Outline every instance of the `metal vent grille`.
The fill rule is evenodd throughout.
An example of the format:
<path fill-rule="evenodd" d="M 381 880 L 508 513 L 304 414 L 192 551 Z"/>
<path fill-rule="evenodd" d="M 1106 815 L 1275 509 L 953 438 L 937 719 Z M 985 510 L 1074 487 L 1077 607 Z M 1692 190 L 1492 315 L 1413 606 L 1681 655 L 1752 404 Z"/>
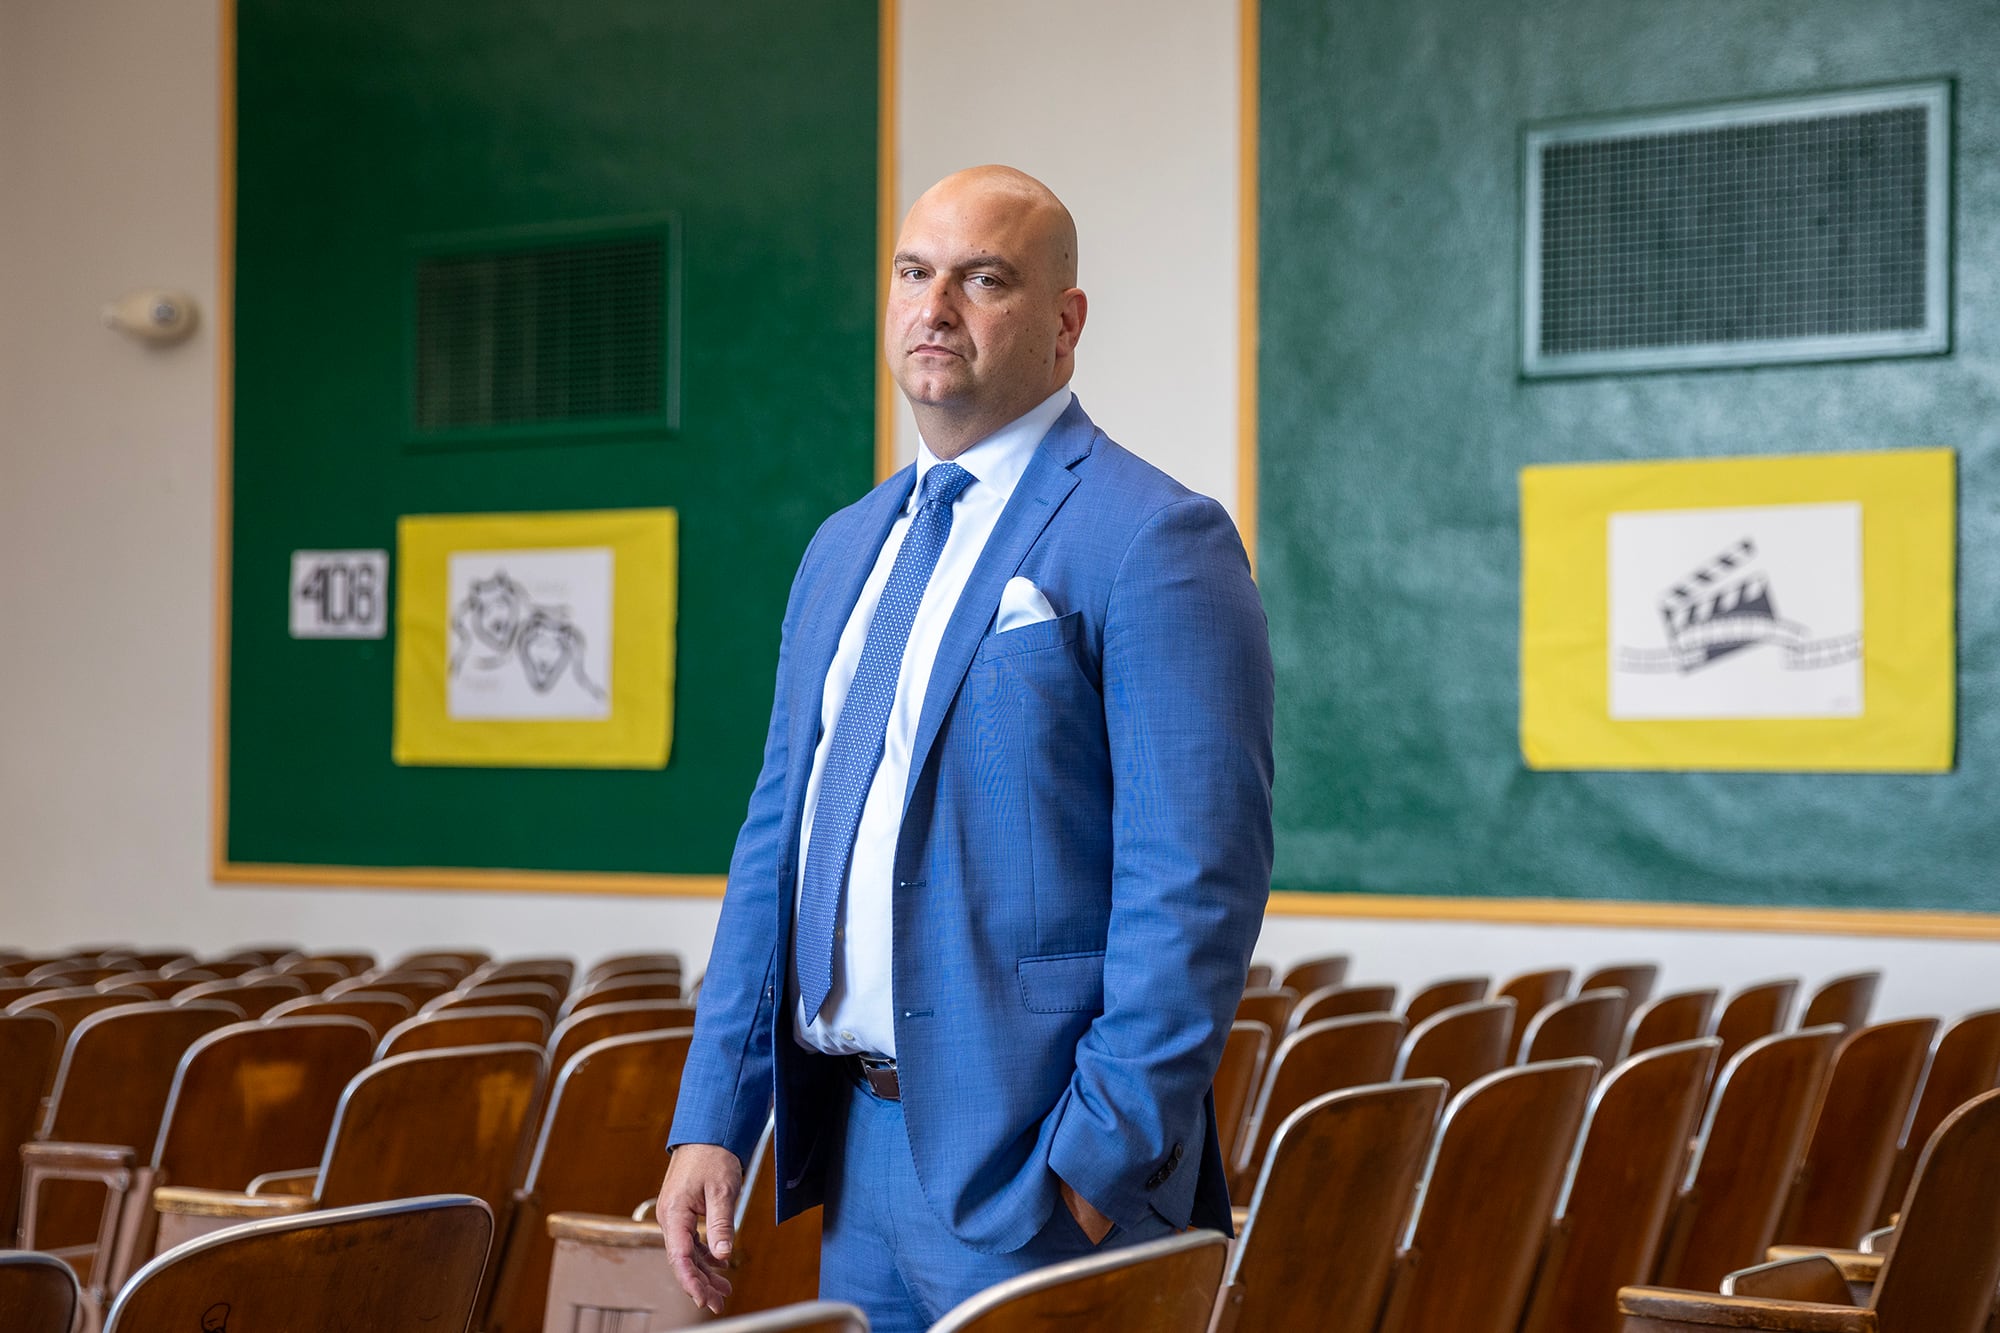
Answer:
<path fill-rule="evenodd" d="M 415 273 L 414 424 L 419 436 L 514 433 L 524 428 L 664 424 L 668 409 L 668 236 L 659 233 L 419 255 Z"/>
<path fill-rule="evenodd" d="M 1524 369 L 1530 376 L 1931 353 L 1948 347 L 1946 276 L 1949 163 L 1948 85 L 1940 83 L 1545 127 L 1527 133 Z"/>

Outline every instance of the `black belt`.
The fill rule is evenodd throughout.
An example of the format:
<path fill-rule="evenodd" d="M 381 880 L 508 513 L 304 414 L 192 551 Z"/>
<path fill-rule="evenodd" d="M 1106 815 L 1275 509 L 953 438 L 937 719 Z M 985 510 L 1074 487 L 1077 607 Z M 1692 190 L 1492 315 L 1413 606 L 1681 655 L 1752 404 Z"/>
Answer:
<path fill-rule="evenodd" d="M 845 1058 L 852 1078 L 883 1100 L 900 1101 L 900 1087 L 896 1060 L 888 1058 L 865 1055 L 850 1055 Z"/>

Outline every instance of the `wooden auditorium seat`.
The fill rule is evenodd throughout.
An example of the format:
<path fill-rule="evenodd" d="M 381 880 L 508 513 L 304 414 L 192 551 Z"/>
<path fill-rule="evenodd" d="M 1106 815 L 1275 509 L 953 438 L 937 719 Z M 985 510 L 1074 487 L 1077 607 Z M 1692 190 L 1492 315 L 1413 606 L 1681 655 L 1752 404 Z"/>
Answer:
<path fill-rule="evenodd" d="M 445 974 L 429 972 L 384 971 L 351 976 L 328 987 L 322 994 L 325 998 L 335 998 L 358 991 L 385 992 L 402 995 L 418 1007 L 451 990 L 456 984 L 455 980 Z"/>
<path fill-rule="evenodd" d="M 1627 1009 L 1627 995 L 1619 988 L 1601 988 L 1552 1003 L 1528 1020 L 1517 1061 L 1524 1064 L 1551 1060 L 1588 1057 L 1598 1059 L 1607 1070 L 1615 1063 L 1623 1038 L 1623 1019 Z"/>
<path fill-rule="evenodd" d="M 1650 999 L 1658 983 L 1660 968 L 1656 962 L 1625 962 L 1602 966 L 1586 975 L 1578 987 L 1579 993 L 1599 989 L 1615 988 L 1624 990 L 1628 997 L 1627 1017 Z"/>
<path fill-rule="evenodd" d="M 1362 1014 L 1313 1022 L 1291 1034 L 1278 1045 L 1244 1122 L 1230 1174 L 1231 1194 L 1246 1198 L 1255 1182 L 1272 1138 L 1281 1123 L 1307 1101 L 1332 1091 L 1389 1081 L 1407 1030 L 1403 1018 L 1394 1014 Z"/>
<path fill-rule="evenodd" d="M 1481 1078 L 1504 1067 L 1505 1054 L 1515 1015 L 1512 1000 L 1469 1002 L 1440 1011 L 1413 1028 L 1405 1040 L 1392 1074 L 1396 1079 L 1443 1078 L 1455 1094 Z"/>
<path fill-rule="evenodd" d="M 1712 1077 L 1719 1042 L 1712 1037 L 1656 1048 L 1624 1061 L 1603 1078 L 1593 1093 L 1574 1160 L 1570 1164 L 1519 1333 L 1612 1333 L 1617 1327 L 1616 1292 L 1650 1274 Z"/>
<path fill-rule="evenodd" d="M 11 1333 L 70 1333 L 79 1310 L 81 1294 L 77 1276 L 64 1262 L 54 1256 L 25 1250 L 0 1250 L 0 1327 Z"/>
<path fill-rule="evenodd" d="M 280 970 L 291 970 L 310 964 L 332 964 L 341 968 L 343 976 L 352 977 L 375 969 L 377 962 L 375 954 L 359 951 L 303 953 L 299 958 L 273 965 Z"/>
<path fill-rule="evenodd" d="M 543 1014 L 552 1028 L 562 1008 L 563 998 L 552 986 L 540 982 L 502 981 L 498 982 L 469 983 L 427 1002 L 419 1012 L 431 1013 L 460 1008 L 504 1006 L 533 1008 Z"/>
<path fill-rule="evenodd" d="M 1620 1054 L 1620 1059 L 1662 1046 L 1692 1041 L 1709 1035 L 1720 993 L 1715 987 L 1677 992 L 1653 998 L 1631 1010 Z"/>
<path fill-rule="evenodd" d="M 1248 969 L 1245 982 L 1245 989 L 1259 989 L 1276 985 L 1276 972 L 1273 965 L 1264 961 L 1254 961 Z"/>
<path fill-rule="evenodd" d="M 549 1035 L 548 1017 L 535 1008 L 496 1005 L 492 1007 L 455 1009 L 420 1013 L 399 1023 L 385 1033 L 376 1051 L 376 1060 L 413 1052 L 454 1047 L 523 1044 L 545 1046 Z"/>
<path fill-rule="evenodd" d="M 607 1003 L 653 999 L 674 1000 L 683 997 L 679 973 L 658 972 L 614 975 L 578 988 L 563 1000 L 558 1017 L 566 1017 L 585 1009 Z"/>
<path fill-rule="evenodd" d="M 1485 1000 L 1491 987 L 1491 978 L 1484 976 L 1461 976 L 1437 980 L 1417 990 L 1404 1007 L 1404 1016 L 1413 1029 L 1434 1015 L 1447 1009 Z"/>
<path fill-rule="evenodd" d="M 1625 1333 L 1689 1333 L 1716 1328 L 1769 1330 L 1773 1333 L 1979 1333 L 1987 1327 L 2000 1277 L 2000 1158 L 2000 1091 L 1989 1091 L 1950 1114 L 1925 1148 L 1904 1207 L 1895 1245 L 1887 1256 L 1803 1255 L 1730 1275 L 1728 1294 L 1629 1286 L 1618 1294 Z M 1844 1289 L 1872 1272 L 1867 1304 L 1855 1307 Z M 1864 1260 L 1850 1273 L 1845 1261 Z M 1810 1293 L 1802 1299 L 1780 1292 Z"/>
<path fill-rule="evenodd" d="M 1714 1031 L 1722 1043 L 1718 1068 L 1724 1068 L 1750 1042 L 1785 1030 L 1802 984 L 1798 977 L 1772 979 L 1746 986 L 1730 997 L 1718 1017 Z"/>
<path fill-rule="evenodd" d="M 1828 1025 L 1753 1041 L 1722 1073 L 1712 1096 L 1693 1161 L 1671 1212 L 1654 1280 L 1662 1285 L 1713 1290 L 1730 1271 L 1759 1262 L 1774 1238 L 1787 1193 L 1803 1155 L 1814 1111 L 1842 1031 Z"/>
<path fill-rule="evenodd" d="M 848 1304 L 813 1300 L 775 1310 L 703 1323 L 713 1333 L 869 1333 L 870 1325 L 861 1309 Z"/>
<path fill-rule="evenodd" d="M 393 970 L 408 972 L 437 972 L 452 976 L 455 980 L 462 980 L 480 967 L 492 961 L 490 953 L 478 950 L 426 950 L 408 953 L 391 965 Z"/>
<path fill-rule="evenodd" d="M 1915 1018 L 1875 1025 L 1852 1032 L 1838 1047 L 1818 1105 L 1804 1157 L 1793 1182 L 1774 1238 L 1781 1243 L 1852 1248 L 1873 1227 L 1894 1167 L 1897 1146 L 1909 1118 L 1922 1070 L 1940 1023 L 1933 1018 Z"/>
<path fill-rule="evenodd" d="M 1406 1240 L 1395 1261 L 1378 1333 L 1516 1333 L 1554 1211 L 1555 1203 L 1600 1066 L 1594 1060 L 1580 1059 L 1516 1067 L 1483 1077 L 1456 1096 L 1447 1109 Z"/>
<path fill-rule="evenodd" d="M 446 1194 L 265 1220 L 203 1237 L 149 1263 L 117 1297 L 104 1333 L 251 1333 L 266 1330 L 305 1333 L 465 1333 L 474 1310 L 494 1228 L 489 1209 L 477 1198 Z"/>
<path fill-rule="evenodd" d="M 1240 999 L 1235 1016 L 1236 1020 L 1262 1022 L 1276 1035 L 1285 1032 L 1289 1015 L 1299 998 L 1297 993 L 1284 986 L 1245 991 Z"/>
<path fill-rule="evenodd" d="M 1225 1163 L 1233 1163 L 1242 1128 L 1253 1100 L 1261 1086 L 1272 1051 L 1272 1033 L 1263 1023 L 1240 1020 L 1232 1023 L 1212 1086 L 1216 1134 Z"/>
<path fill-rule="evenodd" d="M 696 1007 L 684 1000 L 642 1000 L 610 1003 L 585 1009 L 561 1021 L 549 1037 L 550 1069 L 558 1073 L 576 1053 L 585 1046 L 608 1037 L 638 1032 L 693 1027 Z"/>
<path fill-rule="evenodd" d="M 152 1003 L 156 997 L 149 991 L 136 988 L 124 988 L 103 992 L 85 986 L 37 992 L 16 1000 L 7 1007 L 8 1013 L 42 1012 L 55 1019 L 61 1028 L 65 1039 L 82 1019 L 94 1013 L 136 1003 Z"/>
<path fill-rule="evenodd" d="M 235 1006 L 248 1018 L 260 1018 L 277 1005 L 309 993 L 309 988 L 303 979 L 274 974 L 267 979 L 255 981 L 223 979 L 188 988 L 173 996 L 171 1003 L 182 1004 L 203 999 L 218 999 Z"/>
<path fill-rule="evenodd" d="M 681 976 L 683 972 L 683 964 L 678 954 L 670 952 L 651 952 L 609 956 L 593 965 L 584 975 L 577 988 L 584 989 L 616 976 L 664 973 Z"/>
<path fill-rule="evenodd" d="M 199 971 L 207 974 L 208 979 L 233 979 L 266 966 L 261 960 L 220 958 L 208 960 L 188 958 L 164 965 L 159 970 L 163 977 L 175 977 L 191 971 Z"/>
<path fill-rule="evenodd" d="M 1887 1225 L 1913 1179 L 1916 1160 L 1939 1125 L 1955 1108 L 2000 1085 L 2000 1008 L 1969 1013 L 1945 1029 L 1935 1043 L 1915 1107 L 1874 1223 L 1878 1226 Z"/>
<path fill-rule="evenodd" d="M 379 1036 L 415 1013 L 416 1005 L 407 997 L 389 992 L 377 992 L 361 990 L 331 997 L 308 994 L 275 1006 L 264 1015 L 266 1022 L 284 1018 L 331 1015 L 355 1018 L 365 1023 Z"/>
<path fill-rule="evenodd" d="M 1550 967 L 1523 972 L 1508 979 L 1494 990 L 1493 999 L 1514 999 L 1517 1020 L 1510 1036 L 1507 1063 L 1515 1063 L 1528 1026 L 1543 1010 L 1566 997 L 1574 975 L 1573 969 L 1566 967 Z"/>
<path fill-rule="evenodd" d="M 1352 1088 L 1315 1097 L 1280 1124 L 1254 1182 L 1246 1218 L 1231 1253 L 1208 1333 L 1246 1333 L 1250 1330 L 1314 1329 L 1319 1333 L 1372 1333 L 1418 1179 L 1424 1168 L 1447 1091 L 1441 1079 Z"/>
<path fill-rule="evenodd" d="M 1348 954 L 1326 954 L 1308 957 L 1290 966 L 1277 984 L 1302 996 L 1321 987 L 1344 984 L 1349 974 L 1352 960 Z"/>
<path fill-rule="evenodd" d="M 1869 970 L 1834 977 L 1822 984 L 1808 1000 L 1800 1024 L 1801 1029 L 1836 1023 L 1847 1031 L 1855 1031 L 1866 1024 L 1879 988 L 1882 973 Z"/>
<path fill-rule="evenodd" d="M 1354 985 L 1337 984 L 1320 987 L 1303 993 L 1287 1019 L 1289 1031 L 1323 1019 L 1371 1013 L 1392 1013 L 1395 1009 L 1396 987 L 1390 984 L 1374 984 Z"/>
<path fill-rule="evenodd" d="M 1004 1281 L 965 1300 L 932 1326 L 931 1333 L 1030 1333 L 1062 1327 L 1091 1330 L 1095 1333 L 1203 1333 L 1210 1321 L 1229 1242 L 1217 1231 L 1190 1231 L 1163 1239 L 1062 1262 Z"/>
<path fill-rule="evenodd" d="M 0 1014 L 0 1096 L 0 1239 L 11 1245 L 18 1235 L 18 1210 L 21 1193 L 21 1147 L 33 1137 L 41 1122 L 44 1091 L 51 1086 L 64 1046 L 62 1029 L 53 1016 L 38 1011 L 21 1014 Z"/>
<path fill-rule="evenodd" d="M 497 959 L 482 965 L 466 978 L 466 984 L 477 984 L 492 981 L 537 981 L 548 985 L 560 995 L 564 995 L 573 987 L 576 977 L 576 964 L 571 958 L 552 956 L 534 956 Z"/>

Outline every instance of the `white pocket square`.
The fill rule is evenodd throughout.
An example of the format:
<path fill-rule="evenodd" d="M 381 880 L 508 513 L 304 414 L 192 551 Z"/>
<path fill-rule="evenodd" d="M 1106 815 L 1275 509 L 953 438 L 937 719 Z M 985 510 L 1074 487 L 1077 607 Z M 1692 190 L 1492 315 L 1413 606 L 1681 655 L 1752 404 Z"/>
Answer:
<path fill-rule="evenodd" d="M 1010 579 L 1003 589 L 996 620 L 994 633 L 1002 633 L 1056 618 L 1056 613 L 1047 598 L 1033 582 L 1024 577 L 1017 576 Z"/>

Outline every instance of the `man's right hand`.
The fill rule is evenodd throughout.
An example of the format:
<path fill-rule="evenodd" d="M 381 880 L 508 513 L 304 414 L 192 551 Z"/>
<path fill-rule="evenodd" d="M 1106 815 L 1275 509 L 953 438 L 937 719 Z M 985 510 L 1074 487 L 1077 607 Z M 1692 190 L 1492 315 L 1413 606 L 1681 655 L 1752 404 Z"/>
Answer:
<path fill-rule="evenodd" d="M 732 1286 L 723 1274 L 733 1255 L 733 1216 L 743 1177 L 742 1164 L 735 1154 L 720 1146 L 707 1144 L 682 1144 L 674 1149 L 657 1201 L 657 1217 L 675 1275 L 685 1293 L 697 1304 L 719 1315 Z M 697 1235 L 697 1224 L 705 1224 L 706 1246 Z"/>

